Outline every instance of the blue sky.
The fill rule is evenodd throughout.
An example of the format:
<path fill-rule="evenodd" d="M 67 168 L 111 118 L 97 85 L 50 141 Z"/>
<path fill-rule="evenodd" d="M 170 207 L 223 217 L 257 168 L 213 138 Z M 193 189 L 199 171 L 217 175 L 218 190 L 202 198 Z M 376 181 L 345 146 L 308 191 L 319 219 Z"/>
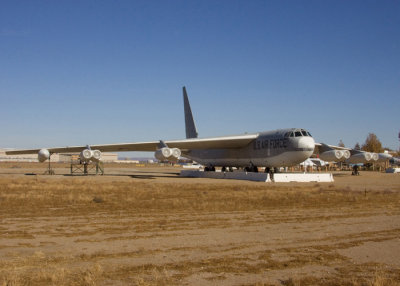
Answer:
<path fill-rule="evenodd" d="M 346 146 L 353 147 L 356 142 L 363 143 L 369 132 L 375 133 L 384 145 L 394 149 L 398 148 L 400 89 L 400 1 L 130 1 L 0 1 L 0 127 L 1 131 L 0 147 L 26 148 L 177 139 L 184 138 L 182 86 L 186 84 L 200 137 L 238 134 L 290 127 L 300 127 L 309 130 L 317 141 L 336 145 L 341 138 Z"/>

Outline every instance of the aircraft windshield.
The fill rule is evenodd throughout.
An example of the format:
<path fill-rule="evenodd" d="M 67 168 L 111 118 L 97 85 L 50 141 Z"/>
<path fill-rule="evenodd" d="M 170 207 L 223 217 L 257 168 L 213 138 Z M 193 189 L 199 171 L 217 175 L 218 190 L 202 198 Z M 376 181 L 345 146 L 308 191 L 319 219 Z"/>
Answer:
<path fill-rule="evenodd" d="M 290 133 L 289 137 L 312 137 L 310 133 L 307 131 L 303 129 L 299 129 L 301 130 L 296 130 Z"/>
<path fill-rule="evenodd" d="M 312 135 L 307 131 L 303 129 L 296 129 L 298 130 L 294 130 L 290 132 L 285 133 L 284 137 L 312 137 Z"/>

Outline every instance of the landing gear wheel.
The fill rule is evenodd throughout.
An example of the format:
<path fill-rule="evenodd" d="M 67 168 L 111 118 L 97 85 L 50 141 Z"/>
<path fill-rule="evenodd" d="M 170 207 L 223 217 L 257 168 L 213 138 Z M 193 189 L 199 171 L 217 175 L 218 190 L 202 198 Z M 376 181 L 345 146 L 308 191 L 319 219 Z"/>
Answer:
<path fill-rule="evenodd" d="M 208 166 L 204 168 L 204 171 L 207 172 L 215 172 L 215 167 L 213 166 Z"/>
<path fill-rule="evenodd" d="M 257 166 L 252 165 L 248 167 L 245 167 L 244 171 L 245 170 L 247 172 L 251 172 L 258 173 L 258 169 Z"/>

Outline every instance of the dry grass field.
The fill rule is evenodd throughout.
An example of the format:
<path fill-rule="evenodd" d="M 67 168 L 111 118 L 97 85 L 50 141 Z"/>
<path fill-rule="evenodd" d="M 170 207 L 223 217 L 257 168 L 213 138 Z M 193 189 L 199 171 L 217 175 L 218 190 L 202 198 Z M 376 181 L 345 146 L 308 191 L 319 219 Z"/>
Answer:
<path fill-rule="evenodd" d="M 44 172 L 44 164 L 4 164 L 0 165 L 0 285 L 267 285 L 400 285 L 400 175 L 363 171 L 360 177 L 353 177 L 348 173 L 336 173 L 334 183 L 281 184 L 203 179 L 177 178 L 178 168 L 156 168 L 106 165 L 106 176 L 68 176 L 68 165 L 56 165 L 56 176 L 36 175 Z"/>

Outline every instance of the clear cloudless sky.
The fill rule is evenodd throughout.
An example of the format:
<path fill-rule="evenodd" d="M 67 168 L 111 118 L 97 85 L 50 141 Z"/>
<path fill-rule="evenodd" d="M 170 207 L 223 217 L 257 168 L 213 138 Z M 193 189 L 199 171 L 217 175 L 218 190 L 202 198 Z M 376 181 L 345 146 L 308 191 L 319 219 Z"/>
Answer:
<path fill-rule="evenodd" d="M 176 139 L 185 137 L 182 95 L 182 85 L 187 87 L 200 137 L 230 135 L 293 127 L 305 128 L 312 133 L 316 141 L 337 145 L 341 138 L 347 147 L 354 147 L 355 142 L 363 143 L 370 132 L 374 132 L 385 146 L 395 149 L 400 148 L 398 139 L 400 107 L 400 1 L 339 0 L 313 1 L 236 1 L 232 0 L 208 1 L 97 1 L 34 1 L 2 0 L 0 4 L 0 148 L 31 148 Z"/>

